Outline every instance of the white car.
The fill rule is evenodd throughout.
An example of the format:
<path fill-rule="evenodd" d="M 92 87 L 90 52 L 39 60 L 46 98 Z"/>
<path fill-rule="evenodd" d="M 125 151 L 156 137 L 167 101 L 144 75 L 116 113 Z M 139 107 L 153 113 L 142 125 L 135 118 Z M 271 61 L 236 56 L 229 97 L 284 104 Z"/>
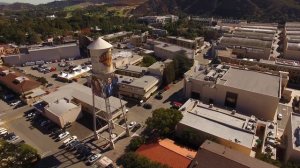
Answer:
<path fill-rule="evenodd" d="M 58 135 L 58 139 L 61 140 L 65 138 L 69 135 L 71 134 L 67 131 L 65 132 L 64 132 Z"/>
<path fill-rule="evenodd" d="M 138 122 L 133 121 L 128 124 L 129 129 L 134 127 L 137 123 Z"/>
<path fill-rule="evenodd" d="M 77 140 L 77 136 L 73 136 L 71 137 L 70 137 L 64 140 L 63 143 L 65 146 L 66 146 L 75 140 Z"/>
<path fill-rule="evenodd" d="M 4 130 L 8 130 L 6 128 L 0 127 L 0 131 Z"/>
<path fill-rule="evenodd" d="M 278 113 L 277 118 L 279 120 L 281 120 L 283 117 L 284 116 L 280 113 Z"/>
<path fill-rule="evenodd" d="M 94 154 L 92 155 L 88 158 L 88 162 L 91 164 L 97 160 L 103 155 L 99 153 L 98 154 Z"/>
<path fill-rule="evenodd" d="M 111 139 L 115 139 L 117 136 L 117 134 L 116 133 L 112 133 L 111 135 Z"/>
<path fill-rule="evenodd" d="M 0 130 L 0 135 L 4 135 L 8 133 L 8 131 L 6 130 L 2 130 L 1 132 Z"/>
<path fill-rule="evenodd" d="M 11 139 L 7 141 L 10 142 L 14 142 L 20 140 L 20 137 L 19 136 L 15 136 Z"/>
<path fill-rule="evenodd" d="M 21 101 L 19 99 L 18 101 L 11 103 L 10 102 L 10 106 L 15 106 L 21 103 Z"/>

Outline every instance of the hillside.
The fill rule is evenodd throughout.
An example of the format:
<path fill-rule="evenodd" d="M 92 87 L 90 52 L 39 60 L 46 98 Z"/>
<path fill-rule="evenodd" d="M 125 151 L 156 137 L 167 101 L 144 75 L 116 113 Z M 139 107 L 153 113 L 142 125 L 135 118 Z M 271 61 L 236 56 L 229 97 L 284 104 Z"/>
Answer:
<path fill-rule="evenodd" d="M 133 14 L 139 15 L 160 14 L 164 14 L 171 13 L 175 14 L 179 11 L 189 14 L 196 15 L 219 16 L 223 17 L 240 18 L 254 19 L 273 20 L 271 21 L 290 19 L 300 19 L 300 0 L 149 0 L 141 5 L 133 11 Z"/>
<path fill-rule="evenodd" d="M 12 4 L 0 3 L 0 11 L 18 11 L 22 10 L 39 9 L 63 9 L 65 8 L 74 6 L 84 4 L 83 6 L 86 6 L 86 4 L 91 4 L 91 5 L 104 3 L 109 4 L 120 6 L 136 6 L 142 4 L 148 0 L 62 0 L 60 1 L 55 1 L 45 4 L 38 5 L 34 5 L 26 3 L 14 3 Z"/>
<path fill-rule="evenodd" d="M 19 3 L 7 4 L 3 3 L 1 4 L 0 5 L 0 11 L 17 11 L 26 10 L 30 9 L 34 7 L 34 5 L 26 3 Z"/>

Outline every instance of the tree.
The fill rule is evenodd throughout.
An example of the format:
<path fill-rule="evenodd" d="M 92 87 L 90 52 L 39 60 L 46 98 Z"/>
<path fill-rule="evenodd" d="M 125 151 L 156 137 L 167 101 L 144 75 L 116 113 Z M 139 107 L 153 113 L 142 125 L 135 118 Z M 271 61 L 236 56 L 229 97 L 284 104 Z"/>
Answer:
<path fill-rule="evenodd" d="M 147 158 L 139 155 L 133 152 L 128 152 L 130 153 L 126 153 L 119 158 L 117 162 L 125 168 L 168 168 L 168 166 L 166 165 L 162 165 L 162 164 L 151 161 Z"/>
<path fill-rule="evenodd" d="M 146 55 L 148 56 L 145 56 L 143 57 L 142 66 L 147 67 L 148 67 L 155 63 L 156 61 L 156 59 L 154 57 L 150 56 Z"/>
<path fill-rule="evenodd" d="M 28 39 L 29 44 L 37 44 L 41 42 L 41 39 L 37 33 L 33 32 L 31 32 L 30 34 L 29 32 Z"/>
<path fill-rule="evenodd" d="M 174 131 L 176 126 L 182 118 L 183 116 L 181 112 L 175 109 L 169 109 L 159 108 L 161 109 L 157 109 L 152 112 L 152 117 L 149 117 L 146 121 L 147 126 L 146 128 L 146 132 L 150 132 L 154 130 L 158 132 L 160 136 L 166 136 L 171 135 Z"/>
<path fill-rule="evenodd" d="M 21 167 L 34 167 L 35 163 L 40 159 L 39 153 L 38 155 L 37 150 L 26 144 L 17 145 L 15 144 L 9 143 L 3 140 L 0 140 L 0 167 L 4 168 Z"/>
<path fill-rule="evenodd" d="M 47 79 L 43 77 L 38 77 L 37 80 L 39 82 L 43 84 L 41 85 L 44 85 L 48 83 Z"/>
<path fill-rule="evenodd" d="M 164 70 L 163 75 L 163 84 L 166 85 L 167 85 L 174 81 L 176 77 L 175 76 L 175 71 L 174 62 L 170 62 L 172 63 L 167 64 Z"/>
<path fill-rule="evenodd" d="M 143 138 L 138 136 L 136 136 L 132 138 L 129 145 L 127 146 L 127 150 L 130 151 L 136 151 L 143 143 L 144 145 L 144 141 L 145 142 Z"/>
<path fill-rule="evenodd" d="M 186 54 L 184 53 L 182 53 L 177 55 L 173 57 L 175 72 L 176 77 L 179 78 L 183 77 L 184 73 L 188 71 L 192 67 L 194 62 L 193 61 L 192 59 L 187 58 Z"/>

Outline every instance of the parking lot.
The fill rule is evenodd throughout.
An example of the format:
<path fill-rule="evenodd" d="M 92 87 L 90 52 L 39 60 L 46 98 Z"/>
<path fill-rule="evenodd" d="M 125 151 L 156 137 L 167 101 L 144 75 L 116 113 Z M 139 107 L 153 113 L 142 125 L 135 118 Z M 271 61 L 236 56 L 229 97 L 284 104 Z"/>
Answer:
<path fill-rule="evenodd" d="M 30 74 L 37 77 L 43 77 L 47 79 L 48 83 L 53 84 L 54 85 L 50 87 L 59 87 L 67 84 L 67 83 L 59 81 L 52 77 L 53 74 L 59 74 L 60 71 L 62 71 L 68 67 L 61 67 L 59 66 L 59 62 L 56 63 L 44 64 L 45 67 L 57 69 L 54 71 L 46 73 L 40 72 L 37 70 L 33 70 L 32 67 L 34 66 L 18 67 L 17 68 L 22 70 L 24 74 Z M 85 59 L 81 59 L 77 60 L 67 61 L 75 65 L 80 65 L 88 61 L 90 59 L 86 58 Z M 83 84 L 86 82 L 86 78 L 78 78 L 78 82 L 82 84 Z"/>

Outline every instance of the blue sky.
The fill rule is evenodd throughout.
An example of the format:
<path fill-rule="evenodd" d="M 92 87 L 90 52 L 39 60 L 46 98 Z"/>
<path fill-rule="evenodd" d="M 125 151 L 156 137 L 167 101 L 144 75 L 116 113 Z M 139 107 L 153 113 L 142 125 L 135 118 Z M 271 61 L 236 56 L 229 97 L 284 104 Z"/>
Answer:
<path fill-rule="evenodd" d="M 0 2 L 10 3 L 19 2 L 25 3 L 38 4 L 47 3 L 55 0 L 0 0 Z"/>

